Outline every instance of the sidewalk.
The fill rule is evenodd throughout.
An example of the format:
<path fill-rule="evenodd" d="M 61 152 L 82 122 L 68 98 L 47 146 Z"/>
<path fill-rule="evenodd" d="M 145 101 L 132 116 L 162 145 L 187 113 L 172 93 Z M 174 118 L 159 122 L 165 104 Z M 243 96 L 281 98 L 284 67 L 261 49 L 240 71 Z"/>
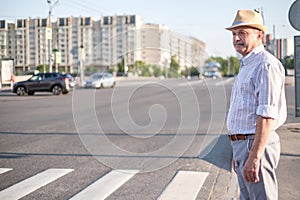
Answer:
<path fill-rule="evenodd" d="M 299 170 L 300 168 L 300 144 L 299 146 L 300 138 L 300 117 L 295 117 L 295 96 L 294 81 L 294 77 L 290 76 L 286 78 L 286 96 L 288 108 L 288 114 L 287 119 L 284 125 L 280 127 L 277 131 L 280 137 L 281 143 L 281 155 L 279 165 L 277 169 L 277 175 L 279 187 L 279 199 L 282 200 L 287 199 L 292 200 L 296 200 L 300 199 L 300 185 L 297 183 L 300 178 Z"/>

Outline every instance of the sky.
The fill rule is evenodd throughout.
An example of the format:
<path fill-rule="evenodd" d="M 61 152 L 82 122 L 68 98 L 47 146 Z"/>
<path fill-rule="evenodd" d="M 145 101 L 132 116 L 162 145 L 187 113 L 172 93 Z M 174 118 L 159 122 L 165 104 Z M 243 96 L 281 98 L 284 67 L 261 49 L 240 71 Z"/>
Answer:
<path fill-rule="evenodd" d="M 288 13 L 291 6 L 295 0 L 150 0 L 69 0 L 60 0 L 52 9 L 52 19 L 54 20 L 58 17 L 76 17 L 80 16 L 87 17 L 92 17 L 97 20 L 102 16 L 123 15 L 138 15 L 142 16 L 144 23 L 162 24 L 181 34 L 198 38 L 206 44 L 206 53 L 210 56 L 216 56 L 227 57 L 236 55 L 231 39 L 231 33 L 224 29 L 231 25 L 235 17 L 237 10 L 244 9 L 254 9 L 259 8 L 263 10 L 265 25 L 268 28 L 267 33 L 275 34 L 275 38 L 292 38 L 296 35 L 300 35 L 300 32 L 293 29 L 288 20 Z M 40 17 L 45 18 L 48 16 L 49 8 L 47 0 L 2 0 L 0 8 L 0 19 L 7 19 L 13 21 L 17 19 L 32 18 Z M 57 0 L 52 0 L 53 4 Z"/>

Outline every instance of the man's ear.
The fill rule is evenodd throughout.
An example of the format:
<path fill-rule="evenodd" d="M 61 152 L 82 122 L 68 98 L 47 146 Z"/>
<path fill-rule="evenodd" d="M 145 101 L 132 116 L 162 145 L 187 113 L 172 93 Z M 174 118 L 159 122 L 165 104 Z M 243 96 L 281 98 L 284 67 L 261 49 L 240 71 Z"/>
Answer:
<path fill-rule="evenodd" d="M 259 30 L 258 33 L 258 39 L 262 40 L 264 36 L 264 32 Z"/>

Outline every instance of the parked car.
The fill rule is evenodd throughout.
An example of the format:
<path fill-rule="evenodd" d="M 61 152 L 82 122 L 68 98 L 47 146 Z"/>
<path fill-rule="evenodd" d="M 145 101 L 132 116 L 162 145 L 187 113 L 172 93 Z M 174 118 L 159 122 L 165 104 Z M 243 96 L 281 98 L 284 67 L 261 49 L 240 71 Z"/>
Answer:
<path fill-rule="evenodd" d="M 62 76 L 66 78 L 67 80 L 68 78 L 69 85 L 72 89 L 73 88 L 76 86 L 76 81 L 74 77 L 70 74 L 62 74 Z"/>
<path fill-rule="evenodd" d="M 213 78 L 222 78 L 222 76 L 221 72 L 217 71 L 205 71 L 204 73 L 204 77 Z"/>
<path fill-rule="evenodd" d="M 19 96 L 22 96 L 27 94 L 30 95 L 34 95 L 35 92 L 51 92 L 55 95 L 60 95 L 61 93 L 66 94 L 70 91 L 69 79 L 65 74 L 59 73 L 39 73 L 37 74 L 32 76 L 32 77 L 25 81 L 17 82 L 14 84 L 13 91 L 15 93 Z"/>
<path fill-rule="evenodd" d="M 116 82 L 114 76 L 110 73 L 95 73 L 91 75 L 91 76 L 87 81 L 86 79 L 85 86 L 86 88 L 90 87 L 95 88 L 104 88 L 109 87 L 113 88 L 115 86 Z"/>

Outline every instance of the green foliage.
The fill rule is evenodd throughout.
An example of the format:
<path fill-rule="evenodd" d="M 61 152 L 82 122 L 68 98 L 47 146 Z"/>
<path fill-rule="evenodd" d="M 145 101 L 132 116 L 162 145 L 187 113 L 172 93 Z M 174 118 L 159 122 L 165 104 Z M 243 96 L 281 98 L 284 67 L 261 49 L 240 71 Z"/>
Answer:
<path fill-rule="evenodd" d="M 178 71 L 178 70 L 180 66 L 178 61 L 176 55 L 172 55 L 171 57 L 170 68 L 172 71 Z"/>
<path fill-rule="evenodd" d="M 38 67 L 37 65 L 37 70 L 40 72 L 44 72 L 44 65 L 39 65 Z M 45 65 L 45 72 L 49 72 L 49 65 Z"/>
<path fill-rule="evenodd" d="M 156 77 L 161 77 L 159 76 L 163 75 L 164 71 L 158 66 L 154 65 L 153 68 L 153 75 Z"/>
<path fill-rule="evenodd" d="M 197 76 L 198 77 L 199 76 L 199 72 L 195 67 L 191 67 L 190 70 L 190 76 Z"/>
<path fill-rule="evenodd" d="M 118 64 L 118 72 L 123 73 L 124 73 L 125 69 L 125 61 L 124 57 L 122 57 L 122 61 L 119 63 Z"/>
<path fill-rule="evenodd" d="M 211 57 L 205 62 L 218 62 L 221 66 L 221 71 L 222 75 L 234 75 L 238 74 L 240 66 L 240 62 L 238 58 L 232 56 L 226 59 L 225 59 L 221 57 Z M 228 69 L 228 66 L 230 66 L 230 69 Z"/>
<path fill-rule="evenodd" d="M 149 70 L 149 65 L 143 65 L 139 66 L 139 68 L 141 72 L 141 76 L 150 77 L 151 75 L 150 68 Z"/>
<path fill-rule="evenodd" d="M 115 69 L 114 68 L 110 68 L 106 71 L 109 73 L 114 73 L 115 71 Z"/>
<path fill-rule="evenodd" d="M 171 78 L 178 78 L 179 77 L 178 70 L 170 68 L 167 70 L 168 76 L 166 77 Z"/>
<path fill-rule="evenodd" d="M 86 66 L 84 72 L 85 70 L 85 74 L 88 75 L 95 73 L 98 71 L 97 68 L 96 68 L 93 66 Z"/>
<path fill-rule="evenodd" d="M 146 64 L 145 62 L 141 61 L 136 61 L 135 64 L 135 68 L 134 68 L 139 74 L 139 75 L 148 77 L 153 76 L 158 77 L 162 75 L 163 74 L 163 70 L 158 66 L 156 65 Z"/>
<path fill-rule="evenodd" d="M 282 63 L 286 69 L 294 69 L 294 60 L 293 56 L 287 56 L 283 59 Z"/>

